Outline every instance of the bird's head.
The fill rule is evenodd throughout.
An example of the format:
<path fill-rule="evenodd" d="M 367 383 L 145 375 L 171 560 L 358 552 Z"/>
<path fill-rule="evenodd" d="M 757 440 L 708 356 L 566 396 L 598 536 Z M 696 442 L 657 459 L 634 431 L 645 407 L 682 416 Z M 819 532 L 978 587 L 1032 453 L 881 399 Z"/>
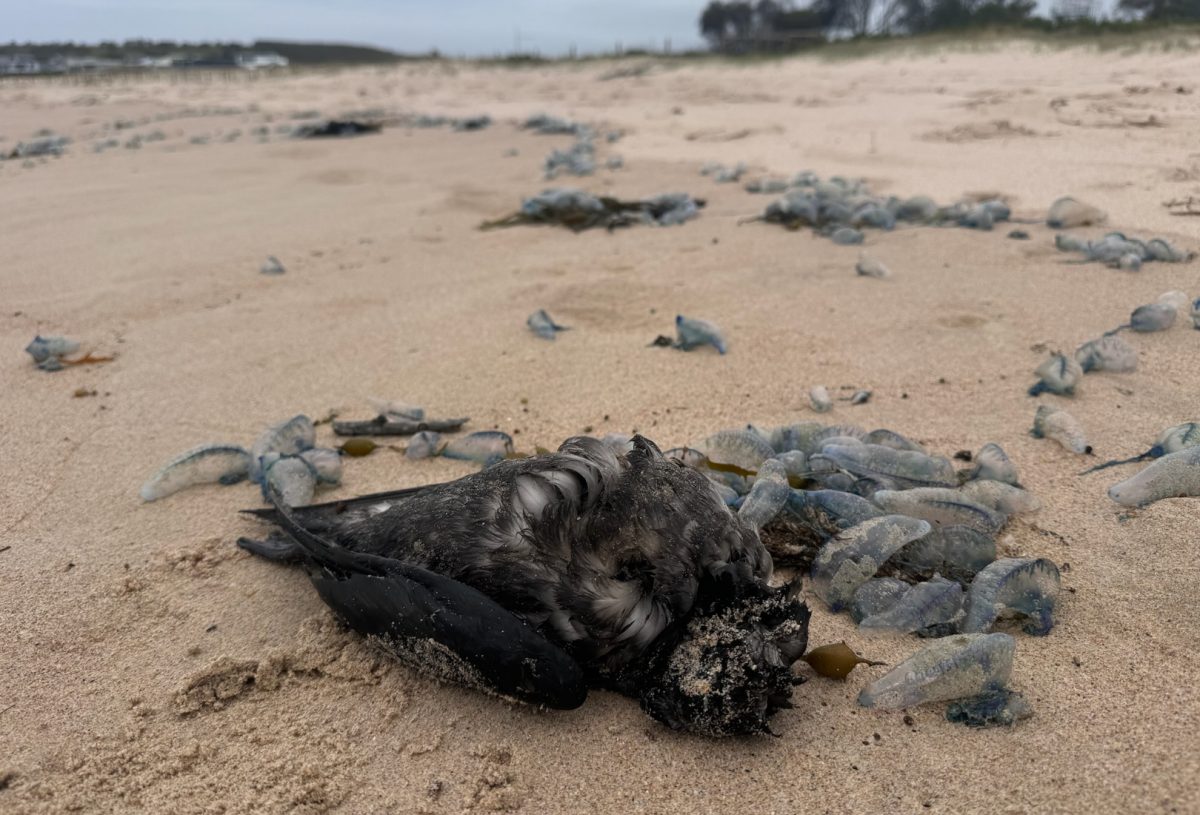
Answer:
<path fill-rule="evenodd" d="M 790 707 L 791 688 L 797 682 L 789 668 L 806 650 L 809 609 L 798 597 L 798 584 L 774 588 L 756 580 L 744 581 L 730 574 L 705 577 L 696 609 L 670 651 L 662 659 L 662 669 L 640 695 L 642 707 L 655 718 L 673 728 L 714 737 L 770 733 L 769 718 L 780 709 Z"/>

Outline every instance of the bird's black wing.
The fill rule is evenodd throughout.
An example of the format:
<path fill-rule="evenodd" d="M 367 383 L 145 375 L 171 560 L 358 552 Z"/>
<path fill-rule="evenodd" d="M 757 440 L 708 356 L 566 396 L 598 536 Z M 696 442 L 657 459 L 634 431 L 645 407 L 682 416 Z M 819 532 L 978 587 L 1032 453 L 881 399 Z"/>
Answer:
<path fill-rule="evenodd" d="M 456 580 L 393 559 L 354 552 L 331 543 L 305 529 L 273 492 L 269 497 L 275 507 L 275 521 L 295 540 L 305 559 L 311 579 L 322 598 L 349 626 L 407 663 L 438 678 L 534 704 L 561 709 L 572 709 L 584 703 L 587 689 L 582 669 L 573 659 L 515 615 L 480 592 Z"/>
<path fill-rule="evenodd" d="M 444 486 L 439 483 L 376 493 L 293 508 L 290 512 L 299 519 L 305 521 L 307 526 L 312 526 L 308 522 L 312 520 L 335 517 L 344 513 L 348 510 L 377 505 L 390 505 L 397 504 L 424 491 Z M 273 507 L 240 510 L 244 514 L 248 514 L 273 523 L 279 523 L 279 511 Z"/>

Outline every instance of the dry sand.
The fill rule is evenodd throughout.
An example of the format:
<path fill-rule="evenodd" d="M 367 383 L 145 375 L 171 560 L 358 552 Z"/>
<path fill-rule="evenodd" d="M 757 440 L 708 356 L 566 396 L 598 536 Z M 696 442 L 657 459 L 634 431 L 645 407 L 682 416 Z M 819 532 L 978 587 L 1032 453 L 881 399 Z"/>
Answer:
<path fill-rule="evenodd" d="M 1072 349 L 1170 288 L 1200 296 L 1200 265 L 1149 264 L 1139 275 L 1063 262 L 1045 226 L 1030 226 L 1031 242 L 953 228 L 868 233 L 868 249 L 896 272 L 888 282 L 855 277 L 858 249 L 763 224 L 737 225 L 771 200 L 698 176 L 702 161 L 748 162 L 760 171 L 865 177 L 883 194 L 1002 192 L 1027 216 L 1069 193 L 1108 209 L 1113 227 L 1200 245 L 1199 220 L 1169 217 L 1160 202 L 1200 191 L 1200 57 L 1193 53 L 1043 52 L 1017 45 L 976 52 L 655 67 L 644 75 L 601 81 L 611 64 L 506 69 L 424 64 L 280 78 L 0 84 L 4 146 L 47 126 L 77 139 L 61 160 L 0 163 L 4 487 L 0 518 L 0 812 L 452 812 L 509 809 L 532 813 L 1200 812 L 1200 632 L 1196 527 L 1200 501 L 1175 499 L 1129 513 L 1104 496 L 1121 471 L 1076 477 L 1085 461 L 1028 434 L 1036 403 L 1024 394 L 1045 347 Z M 945 722 L 940 705 L 887 714 L 857 708 L 858 689 L 885 668 L 858 670 L 845 685 L 816 679 L 796 690 L 796 707 L 774 720 L 781 737 L 716 742 L 666 731 L 625 698 L 598 692 L 574 713 L 541 713 L 434 683 L 386 662 L 336 626 L 301 573 L 250 559 L 232 541 L 259 529 L 234 511 L 259 502 L 252 486 L 200 488 L 145 506 L 138 485 L 172 454 L 207 440 L 249 443 L 261 426 L 300 411 L 366 413 L 365 396 L 379 393 L 511 431 L 525 450 L 583 431 L 641 431 L 670 446 L 725 426 L 809 420 L 805 393 L 811 384 L 875 389 L 869 405 L 841 403 L 826 419 L 904 431 L 943 455 L 995 440 L 1007 448 L 1045 509 L 1009 527 L 1003 550 L 1069 563 L 1057 629 L 1047 638 L 1019 637 L 1014 680 L 1037 714 L 1013 729 L 973 731 Z M 626 169 L 583 180 L 582 187 L 629 196 L 683 189 L 710 199 L 702 217 L 681 227 L 573 234 L 556 228 L 474 229 L 542 187 L 541 158 L 571 139 L 523 134 L 511 123 L 538 110 L 623 129 Z M 1165 333 L 1130 338 L 1141 358 L 1136 374 L 1090 376 L 1071 405 L 1102 458 L 1138 453 L 1167 425 L 1198 418 L 1200 335 L 1183 322 Z M 371 107 L 459 115 L 486 111 L 500 121 L 482 133 L 392 128 L 377 136 L 320 143 L 253 139 L 250 129 L 307 108 L 331 113 Z M 471 468 L 383 454 L 349 462 L 341 496 L 445 479 Z M 67 333 L 117 361 L 48 375 L 35 370 L 20 349 L 36 333 Z M 813 644 L 841 640 L 893 664 L 918 646 L 914 638 L 865 635 L 814 599 Z M 728 356 L 646 348 L 679 311 L 717 321 L 729 333 Z M 163 129 L 166 140 L 93 154 L 107 123 L 223 106 L 243 111 L 146 122 L 115 136 Z M 575 329 L 551 344 L 530 336 L 523 319 L 539 306 Z M 244 130 L 237 143 L 189 144 L 190 136 Z M 288 267 L 282 278 L 257 273 L 269 253 Z"/>

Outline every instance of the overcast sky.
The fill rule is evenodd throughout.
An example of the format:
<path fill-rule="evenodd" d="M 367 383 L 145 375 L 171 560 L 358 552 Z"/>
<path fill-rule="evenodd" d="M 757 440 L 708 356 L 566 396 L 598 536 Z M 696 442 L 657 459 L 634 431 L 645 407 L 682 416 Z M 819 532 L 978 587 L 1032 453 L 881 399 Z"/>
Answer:
<path fill-rule="evenodd" d="M 517 47 L 549 54 L 565 52 L 573 45 L 581 51 L 611 50 L 618 41 L 626 47 L 661 45 L 669 36 L 675 49 L 700 44 L 696 21 L 706 0 L 0 0 L 0 36 L 6 41 L 96 41 L 146 38 L 196 41 L 273 39 L 314 40 L 372 44 L 401 51 L 422 52 L 435 48 L 452 55 L 509 52 Z"/>

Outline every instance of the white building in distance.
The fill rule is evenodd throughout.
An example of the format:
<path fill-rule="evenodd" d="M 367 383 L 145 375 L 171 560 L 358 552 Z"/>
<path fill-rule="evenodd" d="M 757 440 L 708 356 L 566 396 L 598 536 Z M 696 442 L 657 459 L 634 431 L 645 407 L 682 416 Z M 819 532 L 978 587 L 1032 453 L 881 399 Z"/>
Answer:
<path fill-rule="evenodd" d="M 290 64 L 287 58 L 279 54 L 271 52 L 245 52 L 237 55 L 234 60 L 238 66 L 244 69 L 254 70 L 268 68 L 286 67 Z"/>

